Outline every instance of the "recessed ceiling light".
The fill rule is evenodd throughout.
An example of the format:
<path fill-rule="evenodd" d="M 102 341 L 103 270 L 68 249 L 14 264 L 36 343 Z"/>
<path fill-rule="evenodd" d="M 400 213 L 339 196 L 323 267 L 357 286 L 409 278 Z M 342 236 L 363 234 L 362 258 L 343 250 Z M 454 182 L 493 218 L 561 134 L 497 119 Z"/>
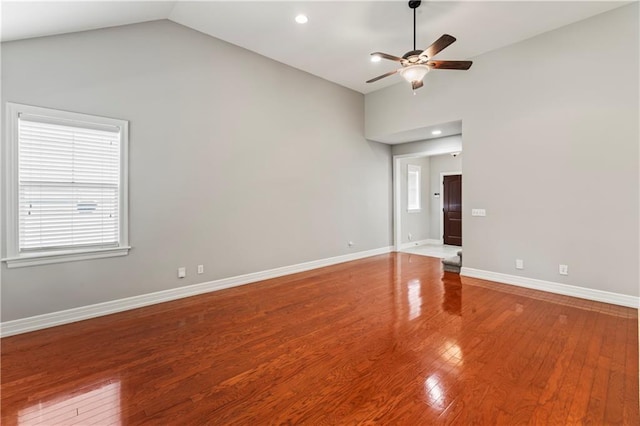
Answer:
<path fill-rule="evenodd" d="M 378 55 L 372 55 L 371 58 L 371 62 L 380 62 L 382 58 Z"/>
<path fill-rule="evenodd" d="M 439 135 L 443 132 L 440 130 L 435 130 L 431 132 L 433 136 L 434 135 Z"/>
<path fill-rule="evenodd" d="M 295 17 L 295 21 L 300 24 L 303 24 L 308 22 L 308 18 L 307 16 L 303 14 L 300 14 Z"/>

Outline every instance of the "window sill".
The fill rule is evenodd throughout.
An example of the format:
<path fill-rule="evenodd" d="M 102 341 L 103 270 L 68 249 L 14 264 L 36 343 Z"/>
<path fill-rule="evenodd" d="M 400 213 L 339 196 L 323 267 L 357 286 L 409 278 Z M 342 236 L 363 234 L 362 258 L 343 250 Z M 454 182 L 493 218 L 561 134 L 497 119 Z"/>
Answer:
<path fill-rule="evenodd" d="M 88 250 L 74 250 L 55 252 L 41 253 L 2 259 L 6 263 L 8 268 L 15 268 L 33 266 L 57 263 L 86 260 L 111 257 L 122 256 L 126 256 L 131 248 L 130 246 L 112 248 Z"/>

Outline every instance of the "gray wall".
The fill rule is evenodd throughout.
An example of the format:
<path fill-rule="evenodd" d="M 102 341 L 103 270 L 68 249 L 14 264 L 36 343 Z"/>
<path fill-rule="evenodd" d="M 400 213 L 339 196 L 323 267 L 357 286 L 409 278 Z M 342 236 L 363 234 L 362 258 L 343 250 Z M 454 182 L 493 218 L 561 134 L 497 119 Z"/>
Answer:
<path fill-rule="evenodd" d="M 401 230 L 400 234 L 401 238 L 401 243 L 406 243 L 429 239 L 429 222 L 430 206 L 429 193 L 430 167 L 429 157 L 421 157 L 419 158 L 408 158 L 400 160 L 400 171 L 401 179 L 400 183 L 401 213 Z M 421 166 L 421 210 L 418 212 L 408 212 L 407 208 L 408 188 L 408 164 Z M 410 232 L 412 236 L 412 239 L 407 238 Z"/>
<path fill-rule="evenodd" d="M 5 321 L 298 263 L 391 245 L 391 162 L 390 147 L 365 140 L 363 133 L 364 102 L 363 95 L 168 21 L 155 22 L 2 44 L 2 104 L 8 101 L 130 120 L 130 240 L 133 247 L 130 256 L 14 269 L 2 269 L 2 320 Z M 177 280 L 176 267 L 187 266 L 188 278 Z M 205 275 L 195 275 L 196 264 L 205 264 Z M 356 242 L 353 248 L 346 247 L 349 240 Z"/>
<path fill-rule="evenodd" d="M 444 153 L 448 153 L 462 150 L 462 135 L 454 135 L 451 136 L 420 141 L 397 144 L 392 146 L 392 155 L 406 155 L 413 154 L 436 155 Z"/>
<path fill-rule="evenodd" d="M 434 193 L 441 193 L 441 182 L 440 173 L 449 172 L 462 171 L 462 152 L 455 157 L 449 154 L 433 156 L 429 157 L 430 177 L 430 191 L 429 195 L 431 202 L 429 218 L 430 222 L 429 231 L 429 239 L 443 240 L 443 232 L 441 228 L 441 215 L 442 217 L 441 202 L 442 198 L 434 198 Z M 464 234 L 463 236 L 463 245 L 464 243 Z M 464 177 L 463 182 L 464 185 Z"/>
<path fill-rule="evenodd" d="M 639 124 L 639 45 L 638 4 L 634 3 L 574 24 L 474 58 L 474 66 L 467 72 L 433 72 L 428 75 L 429 82 L 414 95 L 401 84 L 366 95 L 366 135 L 370 139 L 406 130 L 462 119 L 464 140 L 463 226 L 465 267 L 523 276 L 635 296 L 639 294 Z M 487 217 L 470 217 L 471 208 L 486 208 Z M 517 271 L 514 267 L 515 258 L 525 259 L 525 270 Z M 569 265 L 569 276 L 558 275 L 559 263 Z"/>

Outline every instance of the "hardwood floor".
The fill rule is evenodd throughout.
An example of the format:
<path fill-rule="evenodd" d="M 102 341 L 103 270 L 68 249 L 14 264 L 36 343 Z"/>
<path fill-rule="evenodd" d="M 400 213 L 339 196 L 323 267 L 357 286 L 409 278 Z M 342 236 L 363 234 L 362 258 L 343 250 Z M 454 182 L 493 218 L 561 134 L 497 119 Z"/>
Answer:
<path fill-rule="evenodd" d="M 205 424 L 392 424 L 396 425 L 457 424 L 640 424 L 638 401 L 638 329 L 637 310 L 522 289 L 443 273 L 439 259 L 403 253 L 393 253 L 76 323 L 2 339 L 2 425 L 128 424 L 196 425 Z"/>

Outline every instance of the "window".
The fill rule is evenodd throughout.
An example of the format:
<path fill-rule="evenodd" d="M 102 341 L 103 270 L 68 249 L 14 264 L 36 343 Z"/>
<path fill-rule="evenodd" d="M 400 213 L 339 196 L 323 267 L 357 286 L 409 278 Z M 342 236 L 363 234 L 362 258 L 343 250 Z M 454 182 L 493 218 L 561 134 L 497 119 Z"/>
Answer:
<path fill-rule="evenodd" d="M 416 165 L 407 165 L 408 186 L 407 184 L 408 191 L 408 195 L 407 199 L 408 201 L 407 208 L 408 212 L 419 212 L 421 209 L 421 201 L 420 194 L 421 190 L 420 186 L 421 178 L 421 167 Z"/>
<path fill-rule="evenodd" d="M 123 255 L 128 254 L 127 209 L 127 173 L 128 121 L 7 103 L 7 172 L 8 198 L 6 215 L 7 219 L 7 266 L 14 267 Z"/>

